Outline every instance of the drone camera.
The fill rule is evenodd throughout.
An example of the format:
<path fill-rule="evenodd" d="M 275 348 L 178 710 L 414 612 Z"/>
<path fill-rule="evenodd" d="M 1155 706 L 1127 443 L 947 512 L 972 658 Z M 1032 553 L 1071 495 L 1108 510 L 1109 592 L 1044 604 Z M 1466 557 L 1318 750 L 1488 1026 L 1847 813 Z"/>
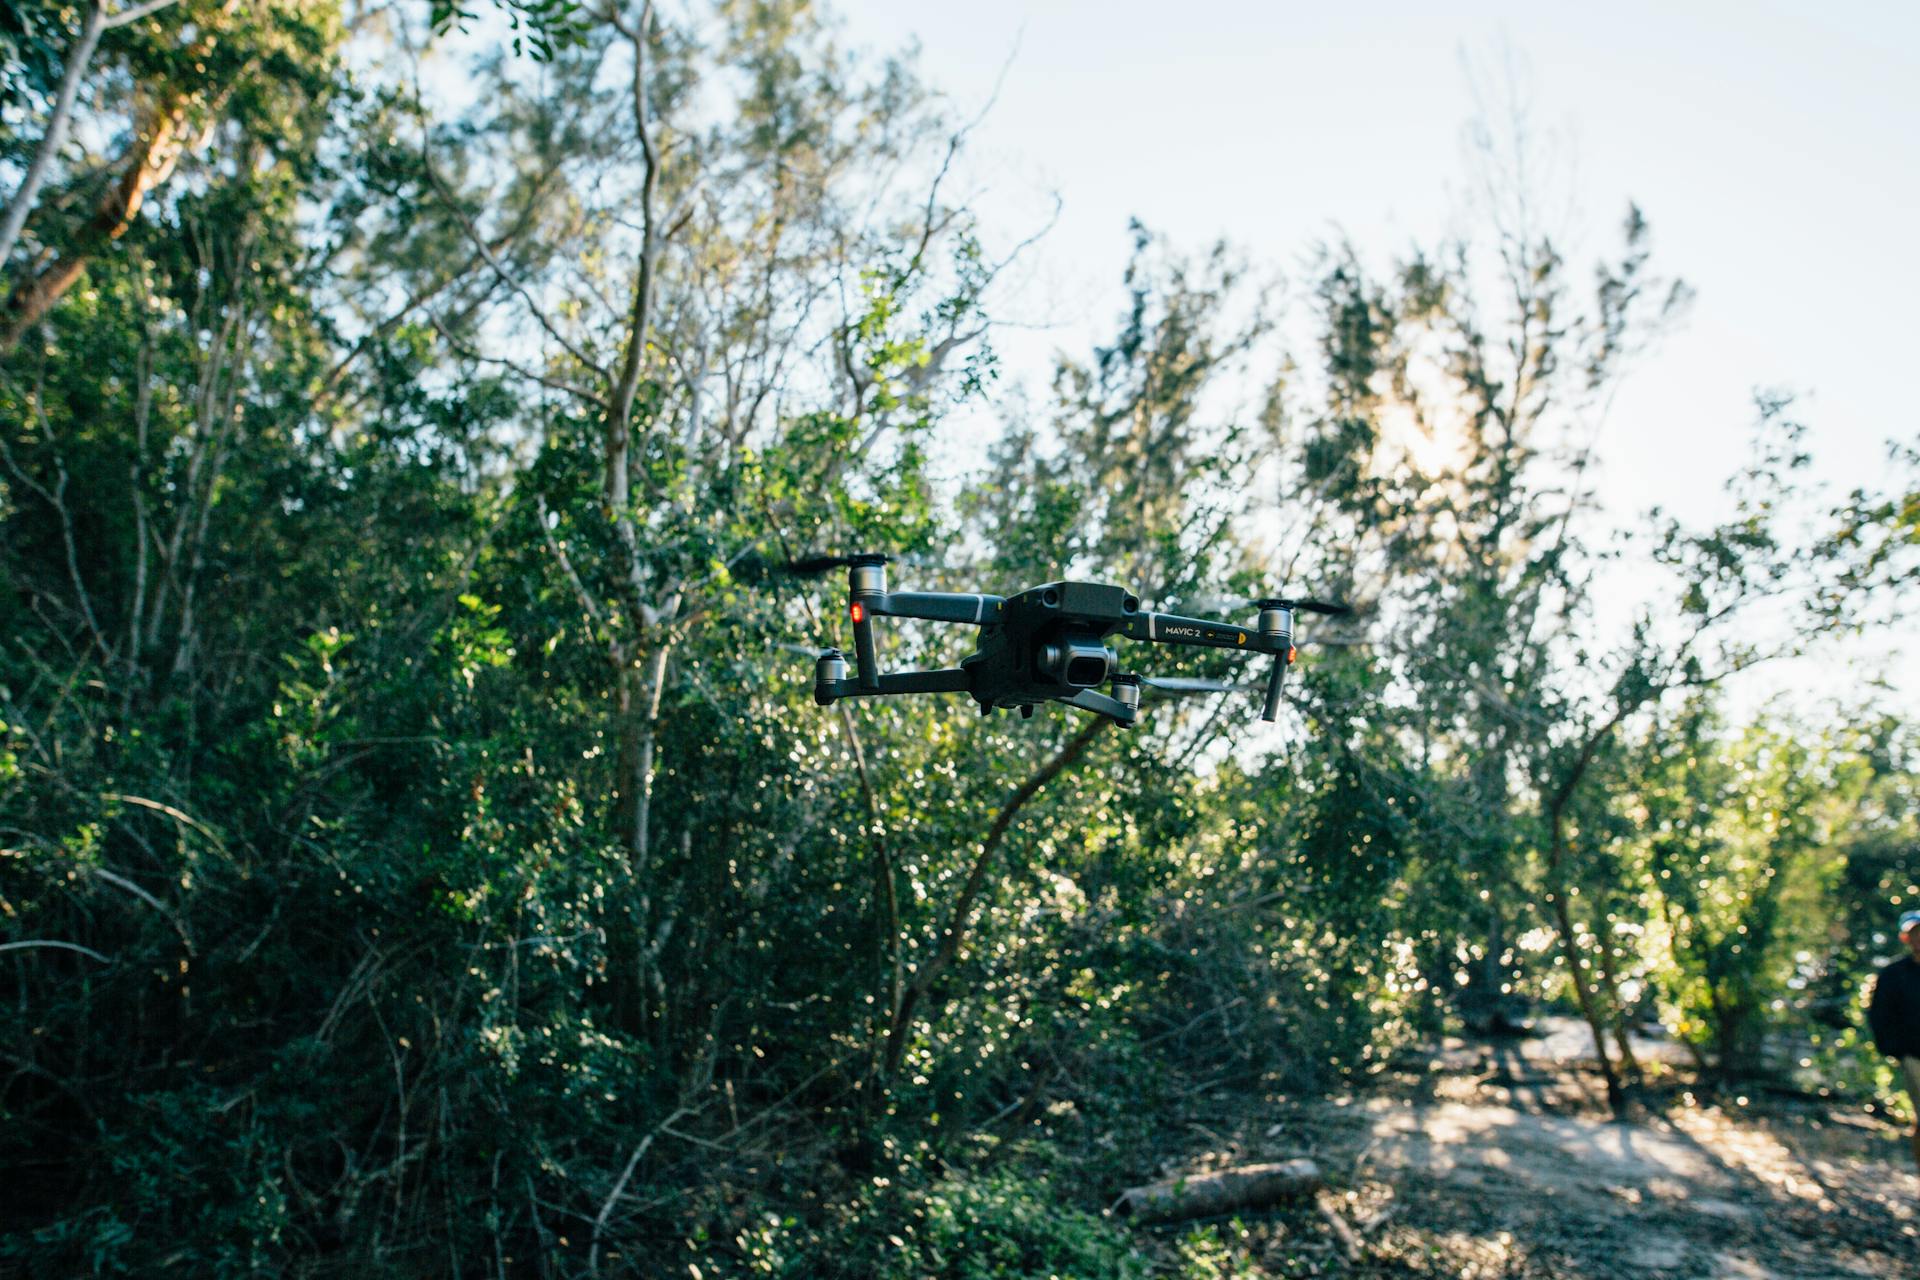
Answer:
<path fill-rule="evenodd" d="M 1088 689 L 1105 683 L 1116 659 L 1113 651 L 1104 645 L 1084 639 L 1068 638 L 1041 646 L 1039 666 L 1041 670 L 1058 682 L 1072 688 Z"/>

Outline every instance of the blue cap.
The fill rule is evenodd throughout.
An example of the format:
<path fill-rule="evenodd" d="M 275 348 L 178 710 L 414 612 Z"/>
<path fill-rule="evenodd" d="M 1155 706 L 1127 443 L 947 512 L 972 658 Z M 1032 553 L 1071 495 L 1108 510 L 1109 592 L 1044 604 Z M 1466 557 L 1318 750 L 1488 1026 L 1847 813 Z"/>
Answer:
<path fill-rule="evenodd" d="M 1898 934 L 1903 937 L 1910 928 L 1920 923 L 1920 910 L 1910 910 L 1903 913 L 1899 919 Z"/>

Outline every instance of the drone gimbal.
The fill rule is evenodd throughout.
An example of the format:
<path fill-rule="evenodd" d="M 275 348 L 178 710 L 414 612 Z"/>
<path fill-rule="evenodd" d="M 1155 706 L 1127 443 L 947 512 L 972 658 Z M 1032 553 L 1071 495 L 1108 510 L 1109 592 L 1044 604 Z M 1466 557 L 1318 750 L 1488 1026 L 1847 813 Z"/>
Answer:
<path fill-rule="evenodd" d="M 1263 599 L 1251 603 L 1259 612 L 1252 626 L 1143 610 L 1137 597 L 1117 585 L 1063 580 L 1029 588 L 1013 596 L 938 592 L 889 592 L 886 580 L 886 555 L 864 554 L 810 563 L 821 568 L 844 563 L 849 569 L 850 615 L 855 635 L 855 674 L 849 678 L 845 656 L 837 649 L 821 651 L 816 660 L 814 699 L 822 707 L 843 698 L 932 693 L 967 693 L 984 713 L 1016 707 L 1027 718 L 1041 702 L 1058 701 L 1130 726 L 1136 721 L 1142 684 L 1178 689 L 1227 689 L 1235 686 L 1196 681 L 1162 681 L 1122 672 L 1108 638 L 1116 635 L 1135 641 L 1229 649 L 1273 655 L 1262 719 L 1276 720 L 1285 670 L 1295 660 L 1294 613 L 1342 614 L 1348 608 L 1313 600 Z M 971 625 L 982 628 L 977 649 L 953 669 L 891 673 L 879 671 L 873 621 L 886 616 Z"/>

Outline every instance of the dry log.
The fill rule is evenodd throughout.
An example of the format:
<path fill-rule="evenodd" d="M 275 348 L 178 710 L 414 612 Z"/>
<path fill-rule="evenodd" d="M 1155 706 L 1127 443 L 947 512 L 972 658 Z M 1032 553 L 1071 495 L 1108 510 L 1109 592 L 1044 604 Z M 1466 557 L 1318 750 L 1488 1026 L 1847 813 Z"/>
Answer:
<path fill-rule="evenodd" d="M 1119 1199 L 1117 1210 L 1144 1223 L 1224 1214 L 1242 1210 L 1263 1208 L 1278 1202 L 1313 1193 L 1323 1186 L 1321 1171 L 1314 1161 L 1302 1158 L 1283 1162 L 1241 1166 L 1183 1177 L 1129 1189 Z"/>

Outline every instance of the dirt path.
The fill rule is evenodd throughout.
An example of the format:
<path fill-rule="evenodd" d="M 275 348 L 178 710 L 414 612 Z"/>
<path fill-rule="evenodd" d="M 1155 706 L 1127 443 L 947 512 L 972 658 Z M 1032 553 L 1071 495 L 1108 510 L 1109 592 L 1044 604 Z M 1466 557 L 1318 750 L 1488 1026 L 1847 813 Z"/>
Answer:
<path fill-rule="evenodd" d="M 1592 1074 L 1568 1059 L 1567 1041 L 1550 1037 L 1498 1047 L 1456 1046 L 1407 1094 L 1282 1105 L 1259 1132 L 1240 1126 L 1227 1161 L 1308 1153 L 1320 1161 L 1337 1191 L 1330 1203 L 1365 1236 L 1365 1253 L 1352 1261 L 1331 1249 L 1312 1211 L 1301 1210 L 1251 1233 L 1245 1255 L 1265 1275 L 1348 1274 L 1620 1280 L 1836 1280 L 1841 1277 L 1920 1278 L 1920 1179 L 1912 1173 L 1904 1141 L 1881 1120 L 1759 1098 L 1694 1105 L 1683 1091 L 1624 1125 L 1607 1119 Z"/>
<path fill-rule="evenodd" d="M 1624 1124 L 1469 1100 L 1438 1100 L 1412 1106 L 1376 1101 L 1357 1108 L 1363 1139 L 1352 1166 L 1357 1201 L 1392 1196 L 1404 1204 L 1398 1233 L 1381 1238 L 1383 1256 L 1451 1255 L 1462 1262 L 1461 1273 L 1494 1275 L 1747 1277 L 1752 1280 L 1852 1276 L 1920 1276 L 1920 1241 L 1914 1208 L 1920 1184 L 1912 1174 L 1841 1152 L 1820 1153 L 1819 1131 L 1731 1117 L 1714 1108 Z"/>

